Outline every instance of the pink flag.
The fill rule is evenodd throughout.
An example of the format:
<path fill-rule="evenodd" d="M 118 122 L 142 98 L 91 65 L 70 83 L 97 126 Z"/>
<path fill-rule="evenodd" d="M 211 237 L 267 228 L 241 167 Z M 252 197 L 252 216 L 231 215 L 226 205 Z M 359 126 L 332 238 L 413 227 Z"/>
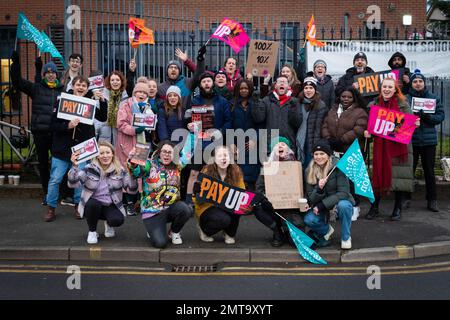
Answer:
<path fill-rule="evenodd" d="M 215 31 L 211 36 L 211 38 L 215 38 L 223 41 L 229 45 L 233 49 L 235 53 L 238 53 L 241 49 L 243 47 L 248 43 L 250 39 L 240 23 L 227 18 L 224 19 Z"/>
<path fill-rule="evenodd" d="M 374 105 L 373 104 L 370 108 L 368 127 L 369 133 L 383 138 L 405 144 L 409 144 L 410 141 L 416 127 L 415 122 L 419 117 L 412 115 Z"/>

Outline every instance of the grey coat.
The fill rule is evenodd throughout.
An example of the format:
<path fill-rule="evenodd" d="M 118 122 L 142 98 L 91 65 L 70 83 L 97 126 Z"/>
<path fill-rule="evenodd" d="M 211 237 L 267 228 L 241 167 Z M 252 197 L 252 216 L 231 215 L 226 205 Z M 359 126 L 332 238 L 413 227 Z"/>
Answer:
<path fill-rule="evenodd" d="M 317 90 L 320 94 L 321 99 L 325 104 L 327 107 L 329 111 L 335 102 L 335 87 L 331 77 L 332 76 L 326 75 L 323 81 L 324 82 L 317 81 Z"/>
<path fill-rule="evenodd" d="M 90 199 L 97 189 L 100 183 L 100 178 L 102 170 L 96 165 L 90 162 L 82 171 L 81 169 L 72 167 L 68 174 L 68 184 L 70 188 L 76 188 L 83 187 L 80 202 L 78 206 L 78 212 L 82 218 L 84 214 L 84 208 L 89 199 Z M 110 167 L 105 174 L 112 201 L 125 217 L 127 215 L 122 203 L 123 189 L 130 194 L 136 194 L 138 190 L 137 180 L 133 178 L 123 169 L 119 174 L 115 174 L 114 168 Z"/>

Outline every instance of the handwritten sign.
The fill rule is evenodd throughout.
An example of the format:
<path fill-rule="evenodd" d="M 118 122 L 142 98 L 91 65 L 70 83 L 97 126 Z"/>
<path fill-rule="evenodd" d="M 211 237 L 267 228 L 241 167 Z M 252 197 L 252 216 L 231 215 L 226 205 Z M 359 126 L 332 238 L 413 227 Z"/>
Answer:
<path fill-rule="evenodd" d="M 78 163 L 86 162 L 87 161 L 99 155 L 99 150 L 96 139 L 95 138 L 91 138 L 91 139 L 85 141 L 71 148 L 73 154 L 74 153 L 80 150 L 80 153 L 77 158 Z"/>
<path fill-rule="evenodd" d="M 362 96 L 368 96 L 379 95 L 381 88 L 381 84 L 384 79 L 388 77 L 392 78 L 397 81 L 401 79 L 401 75 L 404 69 L 398 69 L 396 70 L 388 70 L 379 72 L 371 73 L 367 73 L 360 75 L 354 76 L 354 81 L 358 83 L 359 87 L 359 91 Z"/>
<path fill-rule="evenodd" d="M 97 107 L 98 101 L 91 99 L 68 94 L 66 93 L 61 93 L 58 109 L 57 118 L 68 120 L 79 118 L 81 123 L 92 125 L 94 120 L 96 107 Z"/>
<path fill-rule="evenodd" d="M 412 115 L 374 105 L 370 109 L 368 128 L 369 133 L 383 138 L 404 144 L 409 144 L 410 141 L 416 127 L 415 122 L 419 117 Z"/>
<path fill-rule="evenodd" d="M 136 113 L 133 116 L 132 125 L 135 127 L 143 127 L 147 129 L 154 130 L 156 129 L 157 119 L 157 115 L 152 114 Z"/>
<path fill-rule="evenodd" d="M 425 113 L 435 113 L 436 107 L 436 99 L 423 98 L 413 97 L 412 99 L 412 103 L 411 107 L 413 112 L 420 112 L 421 109 Z"/>
<path fill-rule="evenodd" d="M 251 208 L 251 203 L 255 196 L 255 194 L 233 186 L 201 173 L 197 176 L 201 187 L 200 192 L 196 195 L 196 199 L 202 202 L 212 203 L 222 209 L 228 212 L 241 215 Z"/>
<path fill-rule="evenodd" d="M 246 69 L 247 73 L 251 73 L 255 77 L 265 77 L 269 74 L 274 75 L 276 65 L 278 58 L 279 46 L 279 42 L 262 40 L 251 40 L 250 43 L 248 56 Z"/>
<path fill-rule="evenodd" d="M 91 77 L 88 79 L 90 83 L 88 90 L 91 90 L 100 89 L 104 87 L 104 79 L 103 75 L 99 75 L 97 76 Z"/>

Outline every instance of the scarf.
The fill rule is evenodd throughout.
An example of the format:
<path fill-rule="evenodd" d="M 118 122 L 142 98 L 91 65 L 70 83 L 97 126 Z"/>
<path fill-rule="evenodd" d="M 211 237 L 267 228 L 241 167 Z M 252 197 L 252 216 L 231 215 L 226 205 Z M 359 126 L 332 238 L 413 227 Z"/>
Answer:
<path fill-rule="evenodd" d="M 405 163 L 408 159 L 408 149 L 407 145 L 388 140 L 383 138 L 374 136 L 373 161 L 373 186 L 377 194 L 380 195 L 387 194 L 390 190 L 392 183 L 392 166 L 393 158 L 398 158 L 398 163 Z M 378 106 L 397 111 L 400 111 L 397 98 L 393 97 L 386 103 L 380 95 Z"/>
<path fill-rule="evenodd" d="M 122 95 L 122 91 L 117 91 L 111 90 L 110 93 L 110 97 L 108 103 L 108 116 L 107 121 L 108 125 L 112 128 L 117 128 L 117 115 L 121 100 Z"/>
<path fill-rule="evenodd" d="M 60 83 L 58 79 L 57 79 L 53 82 L 48 82 L 47 79 L 43 79 L 44 84 L 49 88 L 52 89 L 54 89 L 60 86 Z"/>
<path fill-rule="evenodd" d="M 287 101 L 288 102 L 291 97 L 292 93 L 292 90 L 288 90 L 288 92 L 286 94 L 282 95 L 278 95 L 278 93 L 274 91 L 273 93 L 276 99 L 279 100 L 280 106 L 280 107 L 284 105 Z"/>

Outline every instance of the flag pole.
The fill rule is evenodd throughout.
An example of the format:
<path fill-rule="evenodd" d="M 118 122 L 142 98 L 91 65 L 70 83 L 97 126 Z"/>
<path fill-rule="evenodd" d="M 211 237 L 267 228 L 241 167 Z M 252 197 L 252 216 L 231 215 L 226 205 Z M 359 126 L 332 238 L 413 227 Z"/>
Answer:
<path fill-rule="evenodd" d="M 136 58 L 137 53 L 138 49 L 139 48 L 134 48 L 134 53 L 133 60 L 137 59 Z"/>
<path fill-rule="evenodd" d="M 14 51 L 17 51 L 18 39 L 16 36 L 15 43 L 15 47 Z"/>
<path fill-rule="evenodd" d="M 287 219 L 286 219 L 279 214 L 275 211 L 274 212 L 275 214 L 279 216 L 279 217 L 285 221 L 287 221 Z"/>
<path fill-rule="evenodd" d="M 329 177 L 337 167 L 336 165 L 329 173 L 325 179 L 328 179 Z"/>
<path fill-rule="evenodd" d="M 368 138 L 365 138 L 364 152 L 365 154 L 367 149 L 367 144 Z"/>
<path fill-rule="evenodd" d="M 211 39 L 210 37 L 204 45 L 206 47 L 210 41 Z"/>

